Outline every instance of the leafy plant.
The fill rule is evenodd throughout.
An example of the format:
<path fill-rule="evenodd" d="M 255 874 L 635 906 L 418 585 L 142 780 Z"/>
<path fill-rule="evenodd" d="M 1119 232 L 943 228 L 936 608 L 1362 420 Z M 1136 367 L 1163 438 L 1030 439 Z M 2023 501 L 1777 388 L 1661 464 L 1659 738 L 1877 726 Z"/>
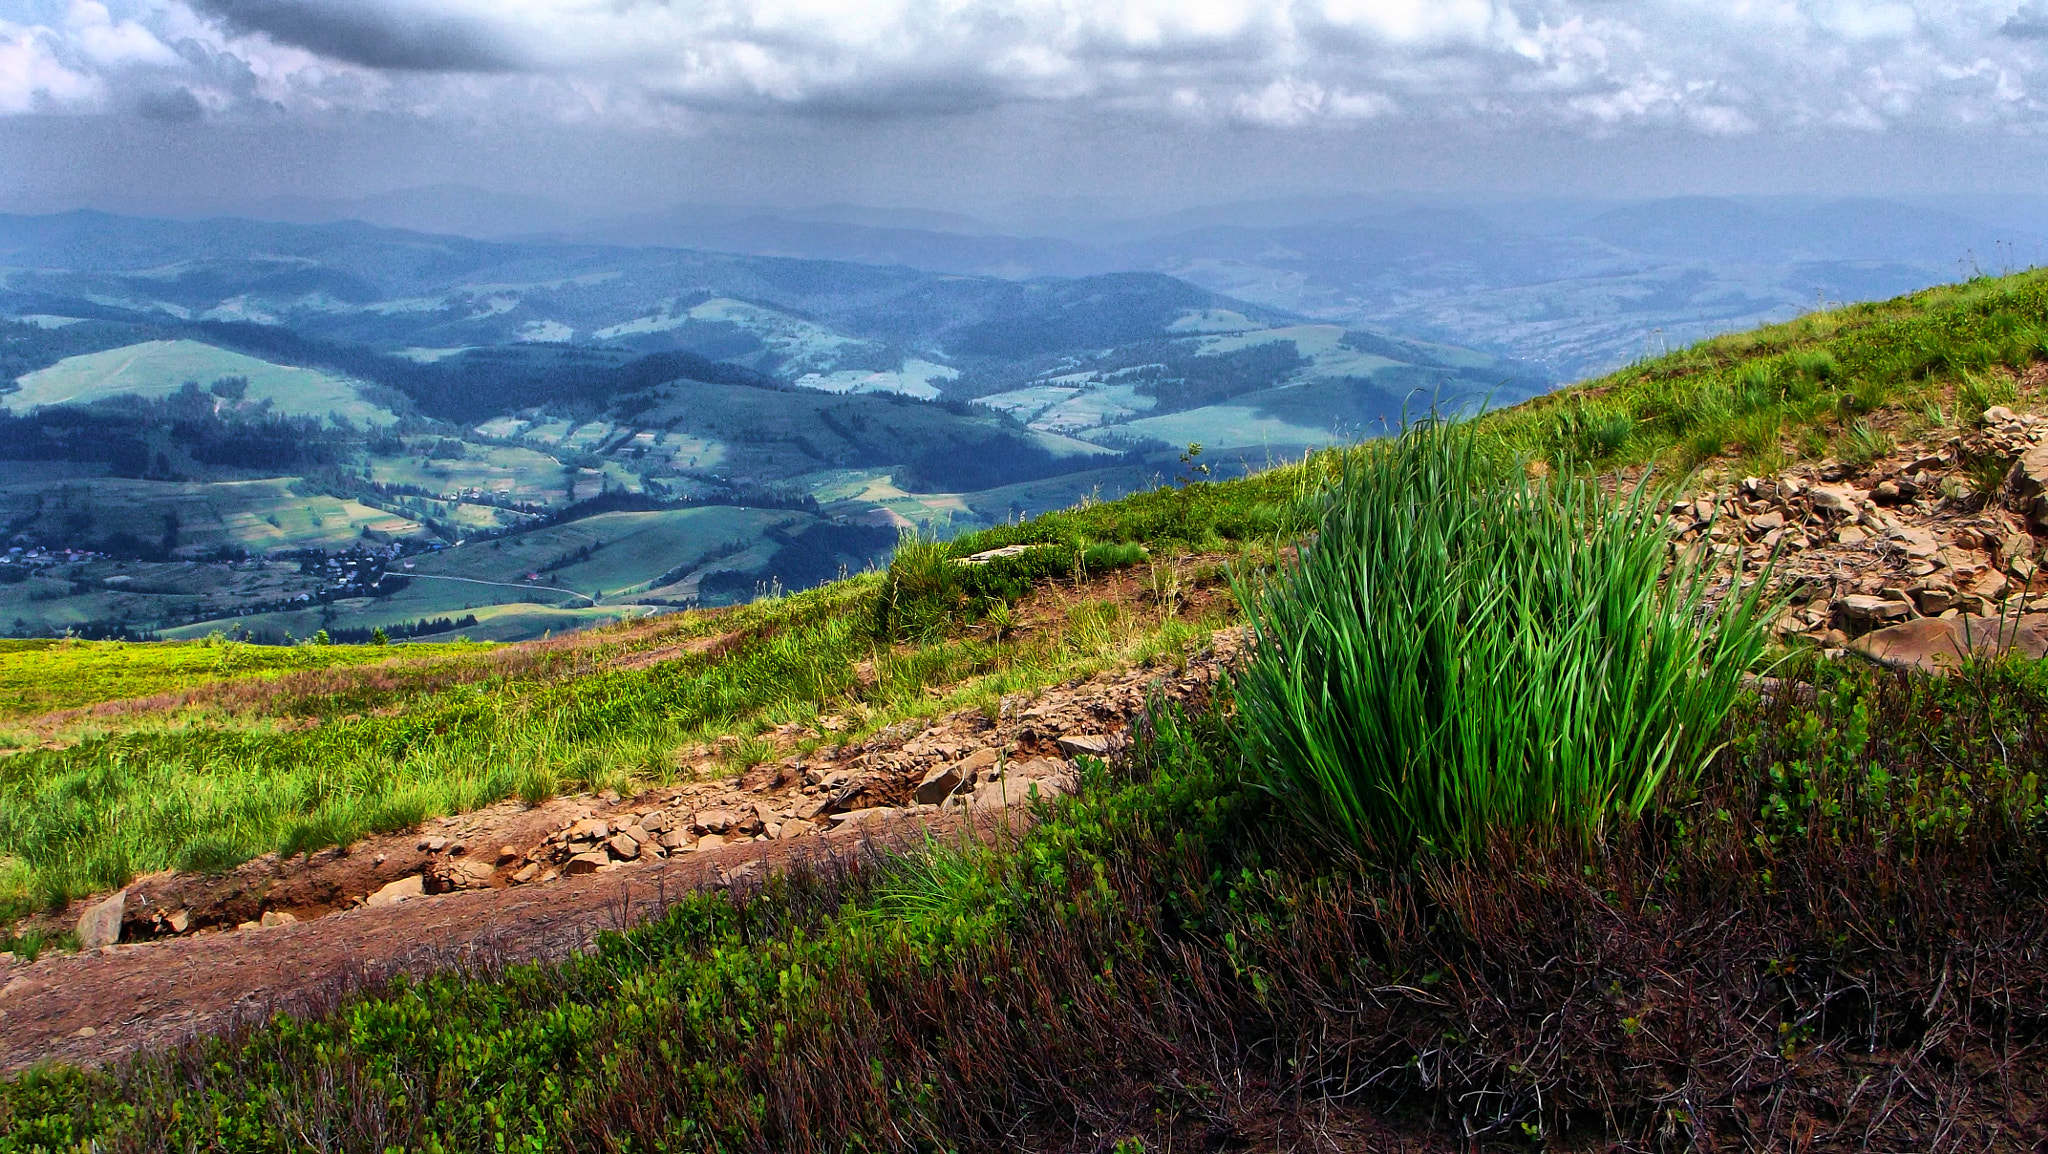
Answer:
<path fill-rule="evenodd" d="M 1257 643 L 1238 687 L 1250 765 L 1267 789 L 1328 836 L 1367 854 L 1398 859 L 1419 850 L 1471 855 L 1501 832 L 1594 839 L 1613 818 L 1639 814 L 1667 778 L 1689 779 L 1702 764 L 1745 673 L 1763 653 L 1768 612 L 1761 582 L 1709 607 L 1705 571 L 1683 561 L 1668 571 L 1669 537 L 1647 499 L 1610 497 L 1588 480 L 1535 481 L 1490 457 L 1469 425 L 1418 426 L 1348 463 L 1312 545 L 1269 582 L 1237 585 Z"/>

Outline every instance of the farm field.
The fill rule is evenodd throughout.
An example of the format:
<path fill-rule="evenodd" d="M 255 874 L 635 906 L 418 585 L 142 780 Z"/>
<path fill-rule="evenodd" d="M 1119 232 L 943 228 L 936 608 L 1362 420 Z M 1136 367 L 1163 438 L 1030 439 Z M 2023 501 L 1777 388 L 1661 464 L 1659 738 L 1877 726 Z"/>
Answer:
<path fill-rule="evenodd" d="M 45 405 L 80 404 L 125 395 L 152 398 L 169 397 L 191 380 L 204 390 L 223 377 L 240 377 L 248 381 L 244 403 L 269 406 L 274 413 L 324 419 L 335 413 L 360 425 L 388 425 L 397 418 L 390 410 L 364 399 L 354 384 L 343 378 L 315 370 L 277 364 L 189 339 L 152 341 L 68 358 L 20 377 L 17 390 L 0 396 L 6 405 L 23 411 Z"/>
<path fill-rule="evenodd" d="M 104 477 L 77 481 L 0 483 L 0 516 L 23 531 L 90 544 L 118 537 L 151 544 L 170 542 L 171 551 L 195 554 L 222 548 L 267 551 L 310 548 L 343 549 L 360 542 L 367 533 L 388 538 L 421 535 L 427 530 L 417 522 L 350 499 L 296 491 L 298 478 L 283 477 L 241 481 L 192 482 Z"/>
<path fill-rule="evenodd" d="M 495 541 L 471 543 L 421 558 L 411 574 L 519 584 L 531 573 L 540 572 L 540 584 L 587 594 L 599 591 L 623 595 L 644 589 L 665 571 L 694 569 L 734 542 L 749 543 L 770 528 L 809 518 L 784 511 L 707 507 L 703 508 L 601 514 Z"/>
<path fill-rule="evenodd" d="M 488 495 L 498 495 L 517 502 L 544 505 L 562 503 L 566 492 L 561 462 L 545 453 L 531 448 L 463 443 L 461 457 L 373 456 L 369 459 L 370 477 L 379 484 L 416 486 L 440 496 L 474 488 Z M 437 442 L 438 438 L 423 438 L 409 448 L 423 454 Z"/>
<path fill-rule="evenodd" d="M 60 629 L 107 623 L 125 624 L 135 631 L 149 630 L 169 619 L 228 615 L 247 605 L 288 600 L 298 595 L 316 593 L 324 583 L 320 577 L 302 574 L 297 565 L 286 562 L 141 562 L 100 560 L 52 566 L 16 583 L 0 584 L 0 627 L 20 636 L 33 625 Z"/>

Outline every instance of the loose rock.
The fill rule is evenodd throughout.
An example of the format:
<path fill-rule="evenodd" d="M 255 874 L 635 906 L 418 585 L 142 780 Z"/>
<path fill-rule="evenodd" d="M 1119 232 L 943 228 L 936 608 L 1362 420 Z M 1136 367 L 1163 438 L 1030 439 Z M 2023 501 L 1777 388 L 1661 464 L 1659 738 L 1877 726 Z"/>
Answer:
<path fill-rule="evenodd" d="M 117 943 L 121 937 L 122 921 L 126 906 L 127 892 L 125 888 L 88 908 L 79 918 L 76 929 L 81 949 L 96 949 Z"/>

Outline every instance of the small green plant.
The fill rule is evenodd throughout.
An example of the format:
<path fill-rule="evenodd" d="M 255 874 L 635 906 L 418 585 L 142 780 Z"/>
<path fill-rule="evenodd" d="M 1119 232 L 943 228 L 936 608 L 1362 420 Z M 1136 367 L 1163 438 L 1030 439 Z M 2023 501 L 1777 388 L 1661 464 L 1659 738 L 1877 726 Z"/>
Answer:
<path fill-rule="evenodd" d="M 1859 468 L 1866 468 L 1892 451 L 1895 444 L 1890 434 L 1860 420 L 1851 424 L 1838 438 L 1836 455 L 1843 463 Z"/>
<path fill-rule="evenodd" d="M 983 615 L 983 621 L 993 640 L 1000 642 L 1006 640 L 1015 632 L 1018 622 L 1014 609 L 1009 602 L 999 600 L 990 604 Z"/>
<path fill-rule="evenodd" d="M 1779 384 L 1777 366 L 1767 360 L 1753 360 L 1742 365 L 1735 375 L 1734 384 L 1735 407 L 1738 412 L 1748 414 L 1776 408 L 1782 399 L 1782 390 Z"/>
<path fill-rule="evenodd" d="M 1840 364 L 1832 353 L 1824 349 L 1799 350 L 1791 355 L 1790 362 L 1794 370 L 1801 376 L 1815 382 L 1827 382 L 1840 376 Z"/>
<path fill-rule="evenodd" d="M 1985 374 L 1967 371 L 1956 388 L 1955 404 L 1958 417 L 1965 422 L 1978 422 L 1989 408 L 1996 406 L 2008 406 L 2017 401 L 2017 386 L 2011 379 L 2001 374 Z"/>
<path fill-rule="evenodd" d="M 387 634 L 383 627 L 379 626 L 373 630 L 369 643 L 374 646 L 383 646 L 388 645 L 389 639 Z"/>
<path fill-rule="evenodd" d="M 775 757 L 774 745 L 767 739 L 758 735 L 737 738 L 723 749 L 723 760 L 728 769 L 735 773 L 741 773 Z"/>
<path fill-rule="evenodd" d="M 1138 564 L 1146 560 L 1147 554 L 1144 547 L 1136 543 L 1097 543 L 1086 547 L 1080 554 L 1082 571 L 1084 576 L 1104 573 Z"/>
<path fill-rule="evenodd" d="M 1182 595 L 1182 579 L 1178 568 L 1170 563 L 1163 566 L 1155 562 L 1150 567 L 1147 579 L 1147 591 L 1154 603 L 1160 606 L 1163 616 L 1170 618 L 1176 615 Z"/>
<path fill-rule="evenodd" d="M 1970 495 L 1980 509 L 1993 504 L 2004 490 L 2012 470 L 2015 459 L 1994 454 L 1973 454 L 1965 456 L 1961 462 L 1961 475 Z"/>
<path fill-rule="evenodd" d="M 23 962 L 34 962 L 51 943 L 46 931 L 38 927 L 28 927 L 1 944 Z"/>
<path fill-rule="evenodd" d="M 1552 428 L 1550 454 L 1564 464 L 1594 464 L 1613 456 L 1627 444 L 1635 428 L 1634 418 L 1626 411 L 1579 400 L 1559 412 Z"/>

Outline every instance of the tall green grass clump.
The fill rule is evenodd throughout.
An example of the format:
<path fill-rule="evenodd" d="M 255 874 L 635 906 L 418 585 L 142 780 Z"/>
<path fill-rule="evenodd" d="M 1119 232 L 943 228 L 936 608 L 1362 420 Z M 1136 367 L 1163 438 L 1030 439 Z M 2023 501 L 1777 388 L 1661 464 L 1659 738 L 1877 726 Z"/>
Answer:
<path fill-rule="evenodd" d="M 1255 632 L 1256 650 L 1237 687 L 1254 776 L 1323 832 L 1371 857 L 1399 859 L 1418 852 L 1470 855 L 1497 833 L 1594 840 L 1613 819 L 1639 815 L 1668 776 L 1690 777 L 1703 765 L 1744 674 L 1765 650 L 1764 582 L 1709 609 L 1704 569 L 1674 556 L 1662 524 L 1645 495 L 1613 497 L 1587 479 L 1531 480 L 1517 463 L 1496 459 L 1466 424 L 1427 424 L 1354 456 L 1333 491 L 1314 542 L 1261 586 L 1239 583 L 1238 594 Z"/>

